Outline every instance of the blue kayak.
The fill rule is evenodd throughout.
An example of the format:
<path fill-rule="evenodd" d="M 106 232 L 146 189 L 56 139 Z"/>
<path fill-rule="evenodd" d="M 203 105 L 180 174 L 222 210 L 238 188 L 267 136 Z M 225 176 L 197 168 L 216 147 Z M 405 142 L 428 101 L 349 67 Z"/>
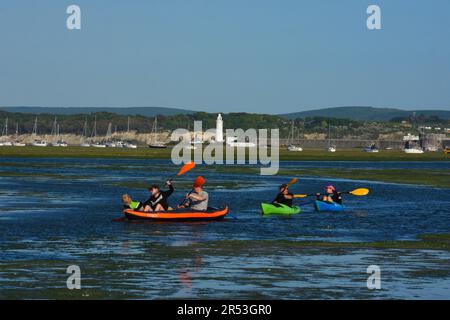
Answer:
<path fill-rule="evenodd" d="M 337 212 L 342 211 L 345 209 L 345 206 L 335 203 L 330 203 L 316 200 L 314 203 L 315 210 L 318 211 L 333 211 Z"/>

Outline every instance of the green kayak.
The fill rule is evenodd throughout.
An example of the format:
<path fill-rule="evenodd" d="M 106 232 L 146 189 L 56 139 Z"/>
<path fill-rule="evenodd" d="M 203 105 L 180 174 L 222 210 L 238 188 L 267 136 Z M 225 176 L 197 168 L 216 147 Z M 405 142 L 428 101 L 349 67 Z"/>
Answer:
<path fill-rule="evenodd" d="M 276 204 L 276 205 L 268 203 L 261 203 L 261 208 L 262 212 L 264 215 L 273 214 L 285 214 L 283 215 L 295 214 L 300 213 L 301 209 L 297 206 L 290 207 L 286 205 L 282 204 Z"/>

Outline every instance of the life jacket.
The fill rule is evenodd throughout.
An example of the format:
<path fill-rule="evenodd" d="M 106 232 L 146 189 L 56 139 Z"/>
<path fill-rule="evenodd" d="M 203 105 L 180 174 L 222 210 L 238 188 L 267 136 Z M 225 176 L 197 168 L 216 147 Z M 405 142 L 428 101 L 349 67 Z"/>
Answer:
<path fill-rule="evenodd" d="M 131 201 L 131 204 L 130 202 L 129 206 L 131 209 L 136 209 L 140 206 L 140 202 L 138 201 Z"/>
<path fill-rule="evenodd" d="M 335 192 L 332 193 L 334 194 L 330 194 L 327 196 L 331 196 L 331 197 L 335 203 L 342 204 L 342 198 L 341 194 L 335 191 Z"/>

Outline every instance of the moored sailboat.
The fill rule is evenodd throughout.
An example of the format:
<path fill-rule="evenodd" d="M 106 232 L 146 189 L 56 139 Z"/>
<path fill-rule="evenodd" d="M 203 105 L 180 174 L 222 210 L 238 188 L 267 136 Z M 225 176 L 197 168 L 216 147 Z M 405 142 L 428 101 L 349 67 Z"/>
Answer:
<path fill-rule="evenodd" d="M 152 131 L 152 135 L 154 135 L 154 141 L 150 142 L 148 145 L 149 148 L 156 148 L 158 149 L 167 148 L 167 146 L 165 143 L 158 141 L 157 122 L 157 118 L 155 115 L 155 119 L 153 123 Z"/>

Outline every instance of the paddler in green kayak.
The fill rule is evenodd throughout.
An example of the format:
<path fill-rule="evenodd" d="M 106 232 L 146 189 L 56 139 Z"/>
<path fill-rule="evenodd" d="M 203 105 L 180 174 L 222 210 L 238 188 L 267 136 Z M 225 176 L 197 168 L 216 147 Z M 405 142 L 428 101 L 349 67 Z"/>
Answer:
<path fill-rule="evenodd" d="M 276 197 L 272 202 L 273 205 L 277 206 L 277 204 L 283 204 L 288 206 L 291 207 L 293 206 L 293 201 L 294 195 L 290 193 L 289 193 L 287 184 L 282 184 L 279 188 L 279 192 Z"/>

